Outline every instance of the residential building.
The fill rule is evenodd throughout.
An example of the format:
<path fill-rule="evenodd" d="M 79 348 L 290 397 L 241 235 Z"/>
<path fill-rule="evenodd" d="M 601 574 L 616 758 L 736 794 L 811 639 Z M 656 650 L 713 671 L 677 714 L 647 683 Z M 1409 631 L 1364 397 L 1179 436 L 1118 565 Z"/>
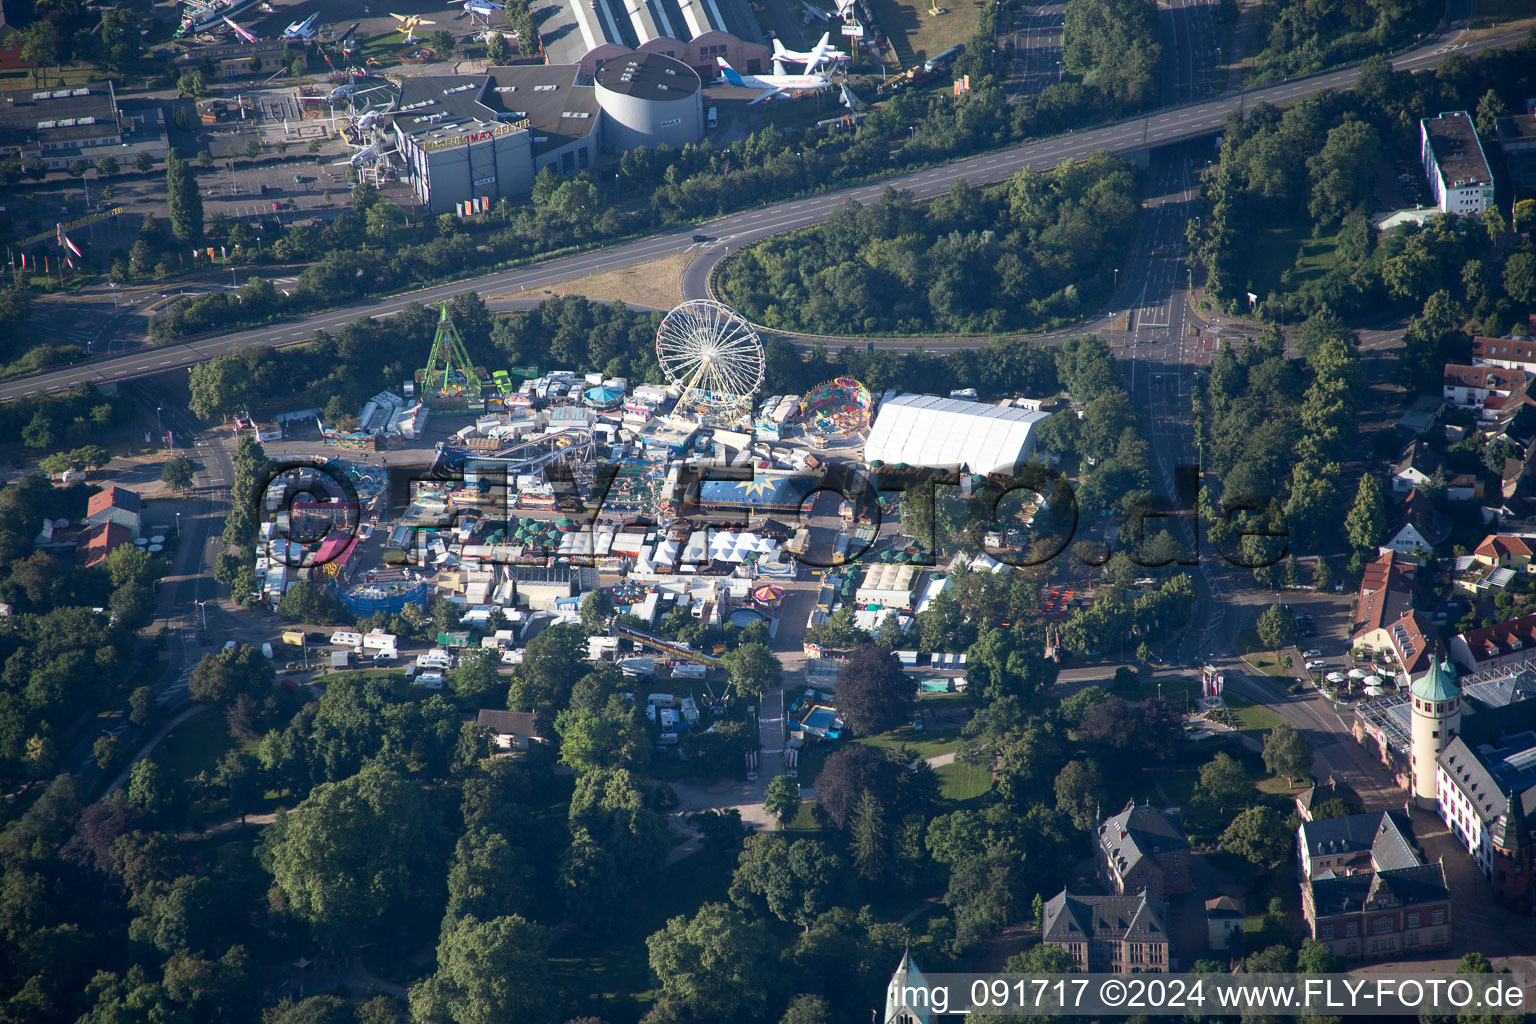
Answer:
<path fill-rule="evenodd" d="M 1328 946 L 1335 954 L 1352 960 L 1392 958 L 1451 947 L 1451 898 L 1440 863 L 1430 863 L 1407 867 L 1306 880 L 1302 886 L 1303 912 L 1311 937 Z"/>
<path fill-rule="evenodd" d="M 1392 641 L 1385 629 L 1411 611 L 1414 587 L 1413 568 L 1393 550 L 1387 550 L 1365 566 L 1357 596 L 1350 632 L 1351 646 L 1369 651 L 1386 651 Z"/>
<path fill-rule="evenodd" d="M 885 1024 L 931 1024 L 934 1016 L 933 1008 L 928 996 L 928 982 L 907 948 L 887 986 L 884 1012 L 880 1019 Z"/>
<path fill-rule="evenodd" d="M 134 536 L 128 528 L 117 522 L 107 521 L 90 527 L 82 532 L 77 543 L 77 560 L 80 565 L 87 568 L 97 565 L 104 561 L 113 549 L 124 544 L 132 543 Z"/>
<path fill-rule="evenodd" d="M 1411 825 L 1400 813 L 1379 811 L 1305 821 L 1298 827 L 1299 870 L 1303 880 L 1414 866 L 1422 862 L 1413 845 Z"/>
<path fill-rule="evenodd" d="M 1230 896 L 1224 895 L 1205 901 L 1208 929 L 1208 945 L 1213 950 L 1241 950 L 1244 932 L 1244 901 Z"/>
<path fill-rule="evenodd" d="M 1121 812 L 1102 821 L 1097 828 L 1096 857 L 1100 877 L 1116 894 L 1125 895 L 1147 892 L 1155 899 L 1193 890 L 1190 866 L 1190 843 L 1173 813 L 1131 801 Z"/>
<path fill-rule="evenodd" d="M 1432 450 L 1423 439 L 1415 439 L 1405 448 L 1401 457 L 1391 473 L 1391 490 L 1396 493 L 1405 494 L 1430 483 L 1437 472 L 1443 472 L 1444 460 L 1438 453 Z"/>
<path fill-rule="evenodd" d="M 1073 958 L 1079 971 L 1099 973 L 1164 973 L 1170 971 L 1171 941 L 1167 925 L 1167 904 L 1145 892 L 1135 895 L 1078 895 L 1064 890 L 1045 903 L 1041 941 L 1062 949 Z"/>
<path fill-rule="evenodd" d="M 1482 673 L 1497 669 L 1508 670 L 1536 658 L 1536 613 L 1520 617 L 1462 633 L 1452 637 L 1447 644 L 1449 658 L 1468 673 Z"/>
<path fill-rule="evenodd" d="M 1347 783 L 1330 775 L 1327 779 L 1305 790 L 1295 798 L 1298 815 L 1304 822 L 1313 820 L 1313 809 L 1331 800 L 1338 799 L 1355 806 L 1360 806 L 1359 796 Z"/>
<path fill-rule="evenodd" d="M 1499 367 L 1519 370 L 1528 375 L 1536 374 L 1536 341 L 1529 339 L 1496 338 L 1475 336 L 1472 341 L 1472 365 Z"/>
<path fill-rule="evenodd" d="M 1432 499 L 1422 490 L 1414 487 L 1408 494 L 1393 525 L 1389 526 L 1383 551 L 1390 550 L 1409 558 L 1425 560 L 1432 556 L 1434 548 L 1449 535 L 1449 524 L 1442 521 Z"/>
<path fill-rule="evenodd" d="M 1520 401 L 1525 401 L 1529 378 L 1523 369 L 1495 365 L 1446 364 L 1442 378 L 1442 394 L 1447 403 L 1454 409 L 1473 411 L 1479 419 L 1492 419 L 1507 403 L 1509 396 L 1518 393 Z"/>
<path fill-rule="evenodd" d="M 1487 566 L 1529 572 L 1533 553 L 1530 539 L 1520 535 L 1494 533 L 1487 536 L 1474 551 L 1472 557 L 1477 561 Z"/>
<path fill-rule="evenodd" d="M 114 522 L 128 529 L 132 540 L 141 536 L 141 503 L 139 493 L 114 485 L 110 485 L 88 498 L 86 521 L 95 524 Z"/>
<path fill-rule="evenodd" d="M 1449 478 L 1446 483 L 1445 495 L 1447 500 L 1456 502 L 1473 501 L 1480 501 L 1484 496 L 1484 486 L 1482 482 L 1474 473 L 1460 473 Z"/>
<path fill-rule="evenodd" d="M 1388 648 L 1394 656 L 1398 665 L 1399 682 L 1404 683 L 1429 670 L 1436 662 L 1444 657 L 1444 650 L 1437 631 L 1425 616 L 1416 609 L 1412 609 L 1386 628 Z"/>
<path fill-rule="evenodd" d="M 1471 118 L 1464 110 L 1421 119 L 1421 160 L 1436 204 L 1442 212 L 1461 215 L 1479 215 L 1494 203 L 1494 188 L 1492 175 Z"/>
<path fill-rule="evenodd" d="M 1515 570 L 1495 567 L 1479 561 L 1474 556 L 1456 556 L 1453 561 L 1452 578 L 1454 589 L 1473 598 L 1484 597 L 1504 590 L 1516 575 Z"/>
<path fill-rule="evenodd" d="M 493 733 L 498 747 L 506 750 L 527 751 L 534 743 L 545 743 L 549 741 L 540 716 L 537 712 L 524 712 L 481 709 L 478 713 L 477 724 L 489 728 Z"/>

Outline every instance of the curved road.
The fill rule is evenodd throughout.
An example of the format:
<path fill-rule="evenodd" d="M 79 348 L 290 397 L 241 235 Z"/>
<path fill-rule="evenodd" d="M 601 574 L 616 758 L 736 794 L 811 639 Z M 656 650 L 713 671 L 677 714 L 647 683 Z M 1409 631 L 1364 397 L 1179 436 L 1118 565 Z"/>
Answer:
<path fill-rule="evenodd" d="M 332 330 L 365 316 L 393 316 L 406 302 L 438 302 L 471 288 L 487 295 L 535 291 L 554 283 L 652 261 L 696 248 L 690 235 L 701 229 L 713 239 L 685 273 L 684 292 L 688 297 L 703 297 L 709 272 L 730 249 L 781 232 L 822 222 L 843 202 L 873 202 L 888 188 L 903 189 L 921 198 L 943 193 L 958 179 L 981 183 L 1003 180 L 1027 165 L 1045 169 L 1101 149 L 1122 154 L 1155 148 L 1219 131 L 1230 112 L 1263 102 L 1281 106 L 1322 90 L 1350 88 L 1359 73 L 1356 66 L 1281 84 L 1170 109 L 1105 126 L 885 178 L 875 182 L 780 202 L 726 216 L 702 225 L 513 270 L 489 274 L 384 298 L 375 298 L 305 317 L 75 365 L 0 383 L 0 401 L 66 388 L 82 382 L 104 383 L 163 373 L 253 345 L 276 347 L 300 343 L 321 329 Z M 1396 70 L 1417 70 L 1436 66 L 1449 52 L 1504 47 L 1517 45 L 1528 33 L 1511 30 L 1468 45 L 1445 43 L 1466 24 L 1463 16 L 1436 40 L 1393 61 Z"/>

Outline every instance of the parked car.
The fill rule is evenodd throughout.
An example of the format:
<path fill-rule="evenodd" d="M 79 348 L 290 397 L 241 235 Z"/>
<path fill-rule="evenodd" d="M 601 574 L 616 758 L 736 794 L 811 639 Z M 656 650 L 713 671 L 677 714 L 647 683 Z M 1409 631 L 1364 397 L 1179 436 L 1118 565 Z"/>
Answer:
<path fill-rule="evenodd" d="M 1310 671 L 1319 671 L 1326 668 L 1326 662 L 1322 660 L 1314 660 L 1306 662 L 1306 669 Z"/>
<path fill-rule="evenodd" d="M 1303 652 L 1303 658 L 1310 659 L 1322 657 L 1322 650 L 1314 648 Z"/>

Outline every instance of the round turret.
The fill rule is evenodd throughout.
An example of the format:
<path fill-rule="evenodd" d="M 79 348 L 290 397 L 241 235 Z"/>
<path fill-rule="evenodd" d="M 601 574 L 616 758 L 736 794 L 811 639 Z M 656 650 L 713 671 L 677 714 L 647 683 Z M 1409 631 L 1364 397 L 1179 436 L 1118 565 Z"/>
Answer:
<path fill-rule="evenodd" d="M 1446 661 L 1434 663 L 1427 672 L 1411 681 L 1411 743 L 1410 754 L 1414 797 L 1422 806 L 1434 807 L 1438 799 L 1437 777 L 1438 759 L 1459 730 L 1461 711 L 1460 699 L 1461 693 L 1454 668 Z"/>

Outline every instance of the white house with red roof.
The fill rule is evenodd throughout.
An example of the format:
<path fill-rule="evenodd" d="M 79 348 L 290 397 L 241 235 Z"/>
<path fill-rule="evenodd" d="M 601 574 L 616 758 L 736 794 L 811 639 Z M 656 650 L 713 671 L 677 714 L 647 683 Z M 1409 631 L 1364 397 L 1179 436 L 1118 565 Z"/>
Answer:
<path fill-rule="evenodd" d="M 141 500 L 138 493 L 115 485 L 110 485 L 88 499 L 86 521 L 94 525 L 115 523 L 128 529 L 133 540 L 141 536 Z"/>

